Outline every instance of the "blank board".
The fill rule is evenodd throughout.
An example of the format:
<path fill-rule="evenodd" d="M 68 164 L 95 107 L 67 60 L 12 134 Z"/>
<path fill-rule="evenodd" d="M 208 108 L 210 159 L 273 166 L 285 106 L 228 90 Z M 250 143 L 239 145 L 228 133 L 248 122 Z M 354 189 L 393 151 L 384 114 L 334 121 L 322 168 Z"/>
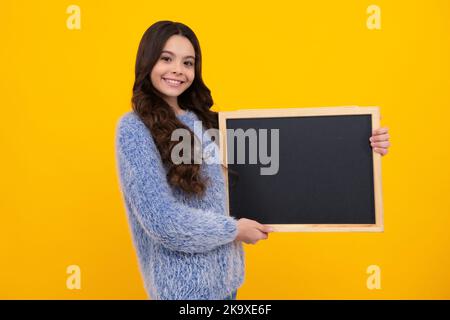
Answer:
<path fill-rule="evenodd" d="M 228 170 L 224 171 L 228 194 L 227 209 L 229 214 L 237 218 L 248 218 L 273 227 L 275 231 L 305 232 L 342 231 L 360 231 L 383 232 L 383 225 L 381 175 L 381 155 L 372 151 L 369 139 L 372 134 L 372 129 L 379 128 L 379 107 L 347 107 L 298 108 L 278 109 L 251 109 L 223 112 L 219 112 L 220 145 L 223 163 Z M 238 163 L 239 131 L 249 135 L 244 135 L 245 147 L 239 152 L 245 151 L 245 163 Z M 257 161 L 252 165 L 249 154 L 251 142 L 256 147 Z M 261 143 L 264 134 L 267 138 L 267 150 L 260 155 Z M 272 167 L 272 173 L 263 175 L 261 169 Z M 278 137 L 272 135 L 278 128 Z M 278 170 L 274 173 L 276 167 L 274 162 L 278 162 Z M 267 163 L 267 155 L 271 160 L 271 164 Z M 262 162 L 265 154 L 266 164 Z M 257 133 L 256 137 L 250 132 Z"/>

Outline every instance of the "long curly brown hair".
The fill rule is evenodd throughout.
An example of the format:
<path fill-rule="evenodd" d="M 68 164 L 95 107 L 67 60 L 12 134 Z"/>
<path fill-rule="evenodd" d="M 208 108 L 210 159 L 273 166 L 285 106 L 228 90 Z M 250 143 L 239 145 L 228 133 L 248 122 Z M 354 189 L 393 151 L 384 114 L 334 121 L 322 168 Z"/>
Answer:
<path fill-rule="evenodd" d="M 194 146 L 194 139 L 197 139 L 192 130 L 177 118 L 175 112 L 170 106 L 160 95 L 159 91 L 152 85 L 150 73 L 160 56 L 166 42 L 172 35 L 180 35 L 186 37 L 193 45 L 195 52 L 195 76 L 192 84 L 177 98 L 180 108 L 193 111 L 202 122 L 204 127 L 218 129 L 218 114 L 210 109 L 213 104 L 213 100 L 210 91 L 203 81 L 201 73 L 202 65 L 201 49 L 197 37 L 189 27 L 179 22 L 165 21 L 158 21 L 149 27 L 143 35 L 138 48 L 135 69 L 135 79 L 133 87 L 132 104 L 133 110 L 139 117 L 150 131 L 153 137 L 167 171 L 167 179 L 170 185 L 180 188 L 191 195 L 203 195 L 206 189 L 209 178 L 201 176 L 200 164 L 194 163 L 194 152 L 198 152 Z M 173 148 L 178 142 L 171 140 L 172 131 L 178 128 L 183 128 L 190 131 L 191 141 L 191 163 L 174 164 L 170 156 Z M 202 154 L 197 155 L 203 160 Z"/>

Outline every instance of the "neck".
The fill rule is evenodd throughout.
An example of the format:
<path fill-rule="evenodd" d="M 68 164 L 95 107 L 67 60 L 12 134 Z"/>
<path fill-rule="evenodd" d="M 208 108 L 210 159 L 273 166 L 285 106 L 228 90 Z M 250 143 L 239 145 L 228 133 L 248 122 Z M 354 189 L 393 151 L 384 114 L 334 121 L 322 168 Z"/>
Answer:
<path fill-rule="evenodd" d="M 166 98 L 165 100 L 169 105 L 172 109 L 177 115 L 185 113 L 185 111 L 179 107 L 177 99 L 177 97 L 169 97 L 171 98 Z"/>

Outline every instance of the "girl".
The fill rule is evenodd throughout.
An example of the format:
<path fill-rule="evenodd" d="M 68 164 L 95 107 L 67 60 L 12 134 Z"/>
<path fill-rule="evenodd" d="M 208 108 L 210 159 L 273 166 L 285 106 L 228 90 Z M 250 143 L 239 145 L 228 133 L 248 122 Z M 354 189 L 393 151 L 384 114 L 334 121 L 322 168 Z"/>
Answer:
<path fill-rule="evenodd" d="M 171 157 L 172 148 L 179 142 L 170 140 L 174 129 L 184 129 L 190 131 L 193 145 L 196 138 L 193 132 L 194 121 L 202 121 L 203 129 L 218 128 L 218 114 L 210 110 L 213 103 L 210 91 L 203 82 L 201 72 L 202 57 L 198 39 L 189 27 L 181 23 L 166 21 L 159 21 L 148 28 L 141 39 L 136 60 L 132 102 L 133 110 L 120 117 L 116 130 L 116 153 L 121 187 L 145 288 L 149 296 L 154 299 L 234 299 L 244 279 L 244 255 L 242 243 L 255 244 L 260 240 L 267 239 L 271 228 L 249 219 L 236 219 L 226 214 L 226 194 L 222 166 L 218 164 L 195 163 L 193 154 L 189 163 L 175 164 Z M 385 154 L 387 147 L 387 128 L 376 133 L 377 147 Z"/>

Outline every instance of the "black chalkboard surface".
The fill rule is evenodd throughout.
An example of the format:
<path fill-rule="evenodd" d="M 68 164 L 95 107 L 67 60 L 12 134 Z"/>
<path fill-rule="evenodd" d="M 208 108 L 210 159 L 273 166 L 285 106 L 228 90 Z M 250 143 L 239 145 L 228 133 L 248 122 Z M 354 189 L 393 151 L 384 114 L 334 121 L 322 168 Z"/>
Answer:
<path fill-rule="evenodd" d="M 227 166 L 226 176 L 228 195 L 228 213 L 237 218 L 248 218 L 274 227 L 276 231 L 383 231 L 381 192 L 381 170 L 380 155 L 372 151 L 369 139 L 374 129 L 379 127 L 379 107 L 329 107 L 325 108 L 251 109 L 219 113 L 223 159 Z"/>

